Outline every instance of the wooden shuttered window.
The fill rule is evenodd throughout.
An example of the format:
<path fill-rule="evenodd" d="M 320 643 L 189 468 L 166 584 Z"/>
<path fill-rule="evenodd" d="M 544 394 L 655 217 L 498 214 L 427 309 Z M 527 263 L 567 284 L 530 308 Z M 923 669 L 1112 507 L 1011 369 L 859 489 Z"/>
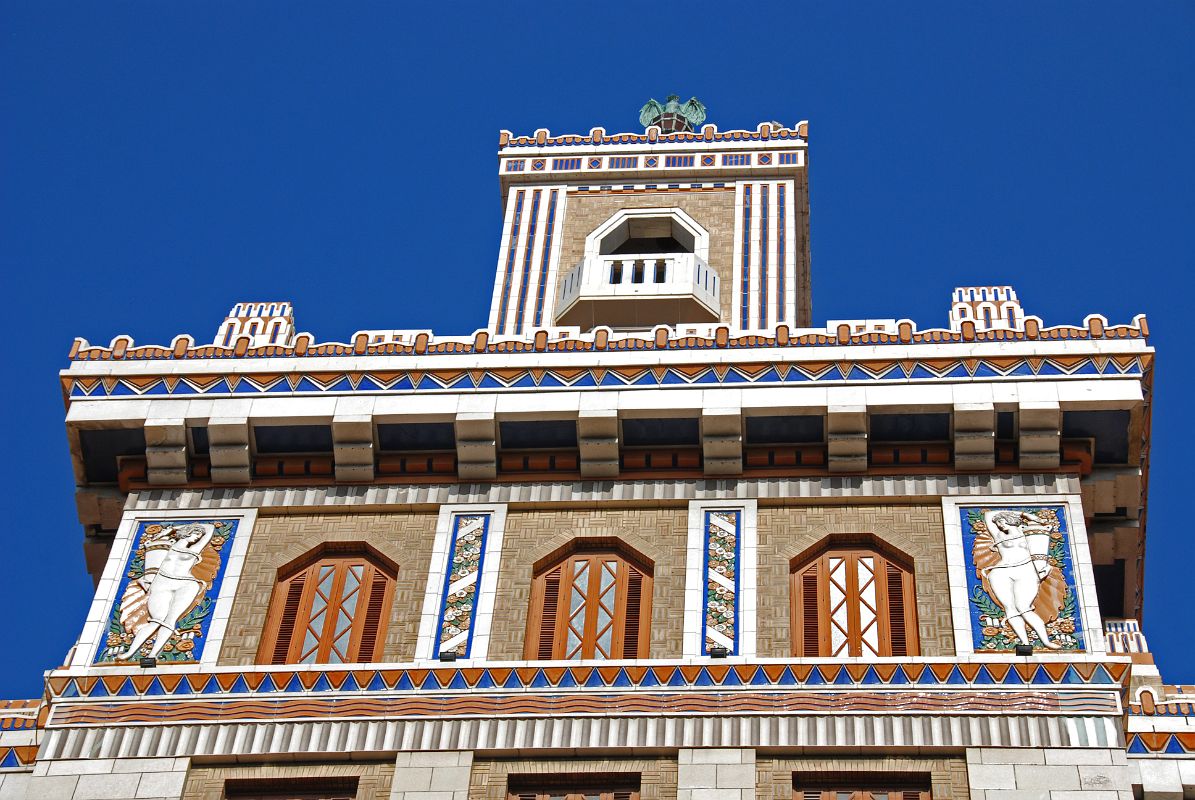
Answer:
<path fill-rule="evenodd" d="M 533 580 L 525 655 L 528 660 L 624 659 L 643 658 L 648 656 L 652 579 L 648 570 L 635 564 L 614 550 L 590 550 L 573 553 L 537 573 Z"/>
<path fill-rule="evenodd" d="M 912 570 L 904 564 L 874 549 L 843 548 L 826 550 L 793 566 L 791 584 L 793 655 L 801 657 L 911 656 L 919 653 L 915 598 Z"/>
<path fill-rule="evenodd" d="M 360 663 L 380 660 L 393 592 L 395 573 L 364 554 L 347 554 L 322 558 L 283 577 L 275 586 L 257 663 L 273 664 L 336 663 Z"/>

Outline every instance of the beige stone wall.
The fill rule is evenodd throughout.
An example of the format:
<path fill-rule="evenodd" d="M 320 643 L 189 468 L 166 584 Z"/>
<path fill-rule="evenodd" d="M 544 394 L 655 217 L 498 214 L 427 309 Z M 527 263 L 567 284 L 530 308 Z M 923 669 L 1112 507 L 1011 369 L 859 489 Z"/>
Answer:
<path fill-rule="evenodd" d="M 685 577 L 685 552 L 687 544 L 687 508 L 604 509 L 511 512 L 507 515 L 489 654 L 491 660 L 523 659 L 532 570 L 534 563 L 576 538 L 617 537 L 654 563 L 650 658 L 679 658 L 682 653 L 683 588 Z"/>
<path fill-rule="evenodd" d="M 299 764 L 219 765 L 193 766 L 188 774 L 182 800 L 223 800 L 225 782 L 230 779 L 279 779 L 355 777 L 359 778 L 356 800 L 388 800 L 395 768 L 392 761 L 378 762 L 352 762 Z"/>
<path fill-rule="evenodd" d="M 771 757 L 759 755 L 756 762 L 757 778 L 757 800 L 769 800 L 792 797 L 794 773 L 808 773 L 815 778 L 827 772 L 864 774 L 868 772 L 891 773 L 928 773 L 931 778 L 932 797 L 936 800 L 969 800 L 967 765 L 963 758 L 930 758 L 894 757 L 876 758 L 846 756 L 832 757 Z"/>
<path fill-rule="evenodd" d="M 607 759 L 562 758 L 558 759 L 475 759 L 470 782 L 469 800 L 506 800 L 509 775 L 604 773 L 638 773 L 640 777 L 640 800 L 677 800 L 677 762 L 675 758 L 658 758 Z"/>
<path fill-rule="evenodd" d="M 222 665 L 249 665 L 255 661 L 278 568 L 325 542 L 365 542 L 395 562 L 399 568 L 383 652 L 383 661 L 398 662 L 413 660 L 435 532 L 436 513 L 387 513 L 383 514 L 364 514 L 265 516 L 259 517 L 252 536 L 220 656 Z"/>
<path fill-rule="evenodd" d="M 759 560 L 758 583 L 758 629 L 757 652 L 762 657 L 791 658 L 789 570 L 791 559 L 830 534 L 870 533 L 914 559 L 914 567 L 921 654 L 933 657 L 946 657 L 955 655 L 949 598 L 942 513 L 940 506 L 879 506 L 761 507 L 758 512 Z"/>
<path fill-rule="evenodd" d="M 720 294 L 721 320 L 730 321 L 729 301 L 733 270 L 734 200 L 734 184 L 731 180 L 726 190 L 694 192 L 660 192 L 608 195 L 570 194 L 564 223 L 560 265 L 562 273 L 572 269 L 583 257 L 586 236 L 620 210 L 631 208 L 680 208 L 710 233 L 709 265 L 720 275 Z"/>

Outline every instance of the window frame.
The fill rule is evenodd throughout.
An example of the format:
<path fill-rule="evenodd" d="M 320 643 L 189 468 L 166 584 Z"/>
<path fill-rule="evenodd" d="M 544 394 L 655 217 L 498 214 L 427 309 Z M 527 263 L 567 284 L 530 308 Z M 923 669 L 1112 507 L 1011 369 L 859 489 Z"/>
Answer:
<path fill-rule="evenodd" d="M 652 563 L 616 540 L 575 541 L 538 562 L 533 569 L 524 657 L 528 661 L 561 661 L 639 659 L 649 657 L 653 579 Z M 577 574 L 574 564 L 582 560 L 590 562 L 586 574 L 588 586 L 584 596 L 586 609 L 578 657 L 570 658 L 568 643 L 569 621 L 577 615 L 563 613 Z M 615 605 L 610 623 L 612 628 L 610 655 L 601 655 L 598 649 L 597 606 L 601 601 L 601 565 L 610 561 L 619 562 L 614 583 Z M 632 573 L 638 573 L 638 612 L 633 618 L 628 615 L 634 579 Z M 543 626 L 551 616 L 550 656 L 544 657 L 549 643 Z M 632 633 L 630 626 L 636 622 L 638 630 Z M 550 603 L 553 593 L 556 603 Z"/>
<path fill-rule="evenodd" d="M 330 544 L 316 549 L 278 570 L 256 662 L 264 665 L 337 664 L 373 663 L 381 660 L 394 597 L 398 567 L 367 545 Z M 335 625 L 347 599 L 344 590 L 351 568 L 359 565 L 361 569 L 356 586 L 349 595 L 356 594 L 351 613 L 349 639 L 341 660 L 330 660 L 333 653 L 340 654 L 336 648 Z M 324 616 L 316 644 L 314 660 L 303 660 L 311 651 L 304 651 L 313 608 L 327 568 L 331 568 L 331 582 L 325 604 L 316 616 Z"/>
<path fill-rule="evenodd" d="M 904 657 L 920 655 L 915 576 L 912 560 L 868 533 L 846 536 L 831 536 L 790 560 L 790 637 L 793 656 L 798 658 L 879 657 Z M 845 646 L 836 653 L 833 649 L 830 601 L 830 559 L 837 556 L 845 559 L 846 587 L 843 603 L 847 604 L 847 625 Z M 875 616 L 877 652 L 873 654 L 863 638 L 864 629 L 860 618 L 859 579 L 859 558 L 872 557 L 872 573 L 875 584 Z M 811 591 L 807 576 L 812 573 L 815 577 L 816 612 L 812 620 L 806 607 Z M 903 623 L 903 649 L 893 640 L 893 623 L 898 617 Z M 899 607 L 893 608 L 891 583 L 894 572 L 900 580 Z M 816 656 L 806 642 L 815 625 L 817 638 Z"/>

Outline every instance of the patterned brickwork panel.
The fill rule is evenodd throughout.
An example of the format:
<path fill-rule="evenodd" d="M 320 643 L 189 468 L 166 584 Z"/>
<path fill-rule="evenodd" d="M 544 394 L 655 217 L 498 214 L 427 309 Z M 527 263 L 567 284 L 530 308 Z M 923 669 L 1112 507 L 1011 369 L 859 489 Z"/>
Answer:
<path fill-rule="evenodd" d="M 100 664 L 154 657 L 163 662 L 192 663 L 200 659 L 238 524 L 236 520 L 219 519 L 145 521 L 138 523 L 131 552 L 120 579 L 115 601 L 109 614 L 106 639 L 102 641 L 94 662 Z"/>
<path fill-rule="evenodd" d="M 449 547 L 449 566 L 442 595 L 437 637 L 433 657 L 452 652 L 465 659 L 470 653 L 478 602 L 478 596 L 491 517 L 487 514 L 455 514 L 452 521 L 452 535 Z"/>
<path fill-rule="evenodd" d="M 739 654 L 740 608 L 739 558 L 741 547 L 741 510 L 713 510 L 705 512 L 704 527 L 704 564 L 705 592 L 703 600 L 703 654 L 708 655 L 714 647 L 723 647 L 731 654 Z"/>
<path fill-rule="evenodd" d="M 1075 577 L 1071 532 L 1064 505 L 1042 506 L 976 506 L 960 508 L 971 620 L 976 652 L 1010 652 L 1021 643 L 1045 650 L 1082 651 L 1086 649 Z"/>

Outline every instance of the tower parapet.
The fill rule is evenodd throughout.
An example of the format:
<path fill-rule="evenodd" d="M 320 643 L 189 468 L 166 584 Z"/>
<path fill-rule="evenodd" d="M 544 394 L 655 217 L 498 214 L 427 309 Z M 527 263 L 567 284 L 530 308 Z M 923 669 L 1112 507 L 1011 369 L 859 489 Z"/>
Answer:
<path fill-rule="evenodd" d="M 950 327 L 952 331 L 959 331 L 964 321 L 973 321 L 977 331 L 1002 330 L 1024 330 L 1025 314 L 1012 286 L 999 286 L 961 287 L 954 289 L 950 319 Z"/>
<path fill-rule="evenodd" d="M 286 302 L 242 302 L 234 305 L 219 327 L 213 344 L 227 347 L 232 346 L 238 336 L 245 335 L 250 337 L 250 347 L 261 347 L 271 345 L 290 346 L 293 342 L 295 333 L 292 303 Z"/>

